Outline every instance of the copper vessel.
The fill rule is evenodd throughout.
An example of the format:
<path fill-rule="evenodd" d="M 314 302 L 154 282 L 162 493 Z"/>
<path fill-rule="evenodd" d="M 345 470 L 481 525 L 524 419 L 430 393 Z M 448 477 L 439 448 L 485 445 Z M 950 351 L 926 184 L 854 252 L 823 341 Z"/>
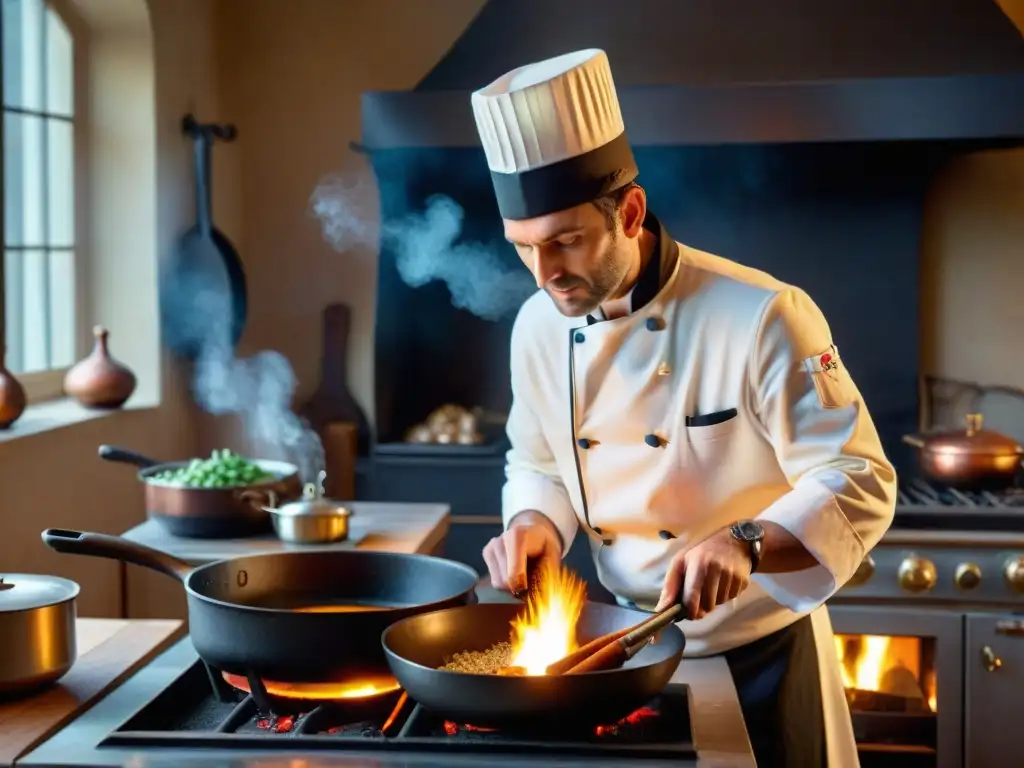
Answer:
<path fill-rule="evenodd" d="M 7 429 L 19 419 L 25 410 L 27 401 L 25 390 L 15 376 L 8 371 L 5 365 L 5 357 L 6 351 L 5 347 L 0 347 L 0 429 Z"/>
<path fill-rule="evenodd" d="M 918 449 L 919 464 L 923 473 L 931 479 L 954 486 L 1005 486 L 1013 483 L 1024 461 L 1024 448 L 1011 438 L 999 432 L 983 428 L 983 418 L 981 414 L 969 414 L 966 418 L 966 429 L 904 436 L 904 442 Z"/>
<path fill-rule="evenodd" d="M 64 381 L 64 390 L 67 395 L 74 398 L 82 405 L 89 408 L 104 409 L 113 409 L 120 408 L 134 392 L 137 381 L 133 372 L 110 355 L 108 343 L 109 332 L 103 326 L 96 326 L 94 330 L 95 345 L 89 356 L 80 361 L 69 370 Z"/>

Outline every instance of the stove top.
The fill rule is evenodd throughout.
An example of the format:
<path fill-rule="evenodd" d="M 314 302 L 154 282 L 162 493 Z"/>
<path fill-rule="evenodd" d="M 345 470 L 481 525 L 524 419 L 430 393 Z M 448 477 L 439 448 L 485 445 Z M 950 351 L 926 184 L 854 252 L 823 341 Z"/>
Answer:
<path fill-rule="evenodd" d="M 186 637 L 45 743 L 16 763 L 20 766 L 131 766 L 137 768 L 204 766 L 255 766 L 288 765 L 303 759 L 304 768 L 323 766 L 449 766 L 487 762 L 490 768 L 541 762 L 546 766 L 589 764 L 664 766 L 697 765 L 691 735 L 687 686 L 670 684 L 658 698 L 620 722 L 579 733 L 551 732 L 522 734 L 483 730 L 442 720 L 411 701 L 400 690 L 368 699 L 325 703 L 275 702 L 276 715 L 266 712 L 251 695 L 232 688 L 200 661 Z"/>
<path fill-rule="evenodd" d="M 900 478 L 894 528 L 939 529 L 985 531 L 1024 532 L 1024 487 L 1018 485 L 1002 490 L 962 490 L 914 477 Z"/>

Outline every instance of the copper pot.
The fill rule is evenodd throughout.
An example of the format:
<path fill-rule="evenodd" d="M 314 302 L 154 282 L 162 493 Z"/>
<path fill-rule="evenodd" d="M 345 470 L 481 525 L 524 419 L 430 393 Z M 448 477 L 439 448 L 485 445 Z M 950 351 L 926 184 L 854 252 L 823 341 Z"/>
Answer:
<path fill-rule="evenodd" d="M 0 640 L 3 644 L 3 651 L 0 655 L 0 700 L 30 694 L 58 680 L 68 672 L 77 658 L 76 630 L 78 583 L 62 578 L 38 574 L 15 574 L 3 573 L 0 577 Z"/>
<path fill-rule="evenodd" d="M 99 455 L 103 460 L 130 464 L 140 468 L 136 476 L 144 485 L 147 514 L 174 536 L 185 538 L 242 538 L 271 532 L 272 520 L 262 507 L 272 498 L 288 502 L 302 496 L 302 485 L 297 466 L 279 461 L 255 460 L 256 464 L 269 474 L 269 478 L 245 486 L 231 487 L 201 488 L 172 486 L 155 479 L 157 475 L 186 466 L 188 461 L 161 463 L 132 451 L 105 445 L 99 447 Z"/>
<path fill-rule="evenodd" d="M 919 464 L 923 473 L 931 479 L 954 486 L 1005 486 L 1013 483 L 1024 460 L 1024 448 L 1011 438 L 1001 433 L 983 428 L 983 418 L 981 414 L 968 414 L 965 429 L 904 436 L 904 442 L 918 449 Z"/>

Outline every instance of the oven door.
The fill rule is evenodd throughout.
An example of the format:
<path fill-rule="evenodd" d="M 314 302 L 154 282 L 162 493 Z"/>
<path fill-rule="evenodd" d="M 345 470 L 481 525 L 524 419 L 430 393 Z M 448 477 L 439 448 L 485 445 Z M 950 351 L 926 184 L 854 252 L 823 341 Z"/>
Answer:
<path fill-rule="evenodd" d="M 1020 759 L 1012 757 L 1020 752 L 1020 739 L 1024 720 L 1021 711 L 1024 700 L 1024 615 L 977 614 L 967 616 L 967 646 L 965 658 L 968 711 L 966 722 L 966 765 L 972 768 L 993 768 L 1021 763 Z"/>
<path fill-rule="evenodd" d="M 961 768 L 963 679 L 962 670 L 962 616 L 958 613 L 899 607 L 832 605 L 828 606 L 836 638 L 836 651 L 839 658 L 862 768 L 897 765 L 901 768 Z"/>

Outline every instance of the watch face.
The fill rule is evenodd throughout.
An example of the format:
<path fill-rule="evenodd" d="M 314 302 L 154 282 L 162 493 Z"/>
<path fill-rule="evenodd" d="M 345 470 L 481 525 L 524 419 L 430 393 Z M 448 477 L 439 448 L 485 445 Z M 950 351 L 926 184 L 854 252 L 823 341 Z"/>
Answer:
<path fill-rule="evenodd" d="M 733 532 L 736 537 L 745 541 L 755 541 L 763 537 L 763 528 L 757 523 L 749 520 L 736 523 L 733 527 Z"/>

